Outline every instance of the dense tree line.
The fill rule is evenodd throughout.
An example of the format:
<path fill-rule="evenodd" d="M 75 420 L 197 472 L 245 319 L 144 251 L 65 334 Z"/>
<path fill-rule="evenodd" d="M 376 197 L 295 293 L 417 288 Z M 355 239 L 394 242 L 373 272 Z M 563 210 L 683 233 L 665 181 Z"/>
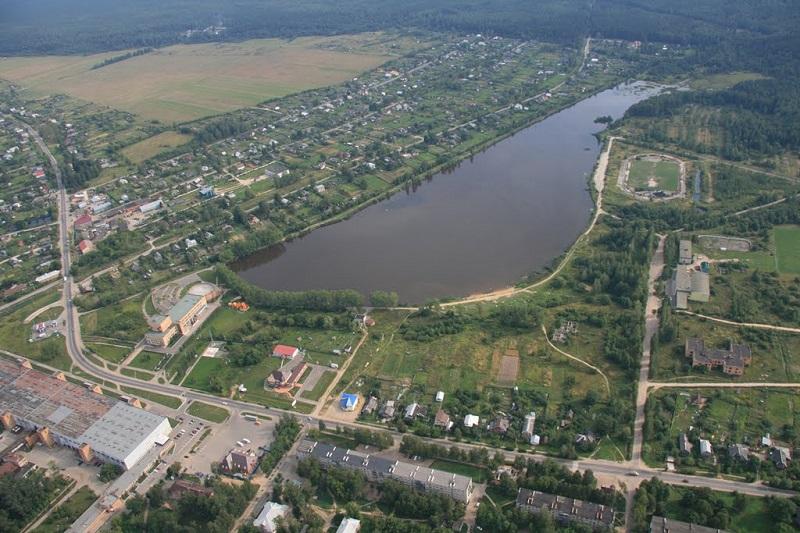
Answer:
<path fill-rule="evenodd" d="M 265 309 L 281 309 L 298 310 L 303 309 L 321 311 L 340 311 L 361 306 L 364 298 L 355 290 L 314 290 L 294 292 L 290 291 L 272 291 L 254 286 L 243 279 L 227 267 L 223 265 L 217 265 L 216 270 L 220 283 L 235 293 L 239 294 L 252 306 Z"/>
<path fill-rule="evenodd" d="M 195 135 L 195 139 L 202 144 L 209 144 L 215 141 L 234 136 L 247 130 L 249 127 L 248 123 L 240 119 L 232 117 L 224 117 L 224 118 L 211 122 L 206 125 L 199 131 Z"/>
<path fill-rule="evenodd" d="M 63 182 L 65 187 L 69 190 L 76 190 L 84 187 L 87 182 L 99 176 L 101 169 L 100 164 L 95 160 L 83 159 L 74 154 L 68 152 L 64 155 L 63 176 Z"/>
<path fill-rule="evenodd" d="M 269 451 L 265 453 L 261 460 L 260 466 L 263 474 L 268 476 L 280 460 L 291 448 L 300 432 L 300 425 L 295 417 L 288 415 L 284 415 L 276 425 L 273 432 L 274 440 L 271 444 Z"/>
<path fill-rule="evenodd" d="M 447 335 L 453 335 L 462 332 L 468 323 L 468 319 L 452 310 L 442 312 L 431 312 L 427 315 L 423 310 L 422 314 L 417 313 L 418 320 L 411 319 L 406 321 L 400 326 L 399 331 L 404 339 L 425 342 Z"/>
<path fill-rule="evenodd" d="M 146 47 L 123 54 L 110 57 L 92 66 L 91 70 L 99 69 L 100 68 L 135 57 L 137 57 L 151 52 L 155 49 L 151 47 Z"/>

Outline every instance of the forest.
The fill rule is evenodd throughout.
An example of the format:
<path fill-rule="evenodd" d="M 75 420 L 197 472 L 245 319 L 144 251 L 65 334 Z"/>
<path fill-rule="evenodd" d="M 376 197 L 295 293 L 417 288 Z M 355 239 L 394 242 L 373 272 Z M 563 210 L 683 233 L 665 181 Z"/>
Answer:
<path fill-rule="evenodd" d="M 268 37 L 291 38 L 306 35 L 327 35 L 391 29 L 447 31 L 470 33 L 480 32 L 561 42 L 572 42 L 587 35 L 634 40 L 713 46 L 721 42 L 779 40 L 795 31 L 800 15 L 792 2 L 767 2 L 763 0 L 710 0 L 699 3 L 686 0 L 538 0 L 409 0 L 402 2 L 387 0 L 342 0 L 335 2 L 320 0 L 243 0 L 229 3 L 212 0 L 138 0 L 127 2 L 107 2 L 100 0 L 8 0 L 4 6 L 4 15 L 0 27 L 0 55 L 79 53 L 162 46 L 182 42 L 200 42 Z M 726 50 L 725 55 L 736 54 L 735 50 Z"/>

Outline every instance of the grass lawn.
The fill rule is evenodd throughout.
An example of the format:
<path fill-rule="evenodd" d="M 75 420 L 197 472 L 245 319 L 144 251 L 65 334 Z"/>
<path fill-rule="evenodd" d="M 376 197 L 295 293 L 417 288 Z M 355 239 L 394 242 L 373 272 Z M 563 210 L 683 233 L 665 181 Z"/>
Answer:
<path fill-rule="evenodd" d="M 56 320 L 63 312 L 63 307 L 59 306 L 45 310 L 34 318 L 32 322 L 36 323 L 41 322 L 52 320 Z"/>
<path fill-rule="evenodd" d="M 431 468 L 437 469 L 452 473 L 460 474 L 472 478 L 475 483 L 483 483 L 487 481 L 489 477 L 489 473 L 487 469 L 473 465 L 445 460 L 436 460 L 431 464 Z"/>
<path fill-rule="evenodd" d="M 183 381 L 181 385 L 187 387 L 203 390 L 208 390 L 208 381 L 211 376 L 220 374 L 226 366 L 224 358 L 200 357 L 198 361 L 188 376 Z"/>
<path fill-rule="evenodd" d="M 97 499 L 97 495 L 87 486 L 83 486 L 74 493 L 62 503 L 48 516 L 46 520 L 35 529 L 33 533 L 61 533 L 67 530 L 74 521 Z"/>
<path fill-rule="evenodd" d="M 385 62 L 400 51 L 390 53 L 361 50 L 358 41 L 353 42 L 353 52 L 325 49 L 321 47 L 340 41 L 342 37 L 304 37 L 289 41 L 278 39 L 262 39 L 233 43 L 215 43 L 169 46 L 150 53 L 93 70 L 92 66 L 113 54 L 13 58 L 3 61 L 0 67 L 0 77 L 17 83 L 39 95 L 59 93 L 106 105 L 165 123 L 180 122 L 222 113 L 307 89 L 337 84 Z"/>
<path fill-rule="evenodd" d="M 778 270 L 784 274 L 800 274 L 800 226 L 776 226 L 773 231 L 776 250 L 776 259 Z"/>
<path fill-rule="evenodd" d="M 630 164 L 629 182 L 630 186 L 637 190 L 654 189 L 673 191 L 678 189 L 680 173 L 680 168 L 677 163 L 670 161 L 656 161 L 634 160 Z"/>
<path fill-rule="evenodd" d="M 142 351 L 129 365 L 129 366 L 151 371 L 155 371 L 158 365 L 164 356 L 163 354 L 146 351 Z"/>
<path fill-rule="evenodd" d="M 124 387 L 120 387 L 124 393 L 140 398 L 146 399 L 169 407 L 175 409 L 179 407 L 183 403 L 179 398 L 172 396 L 164 395 L 143 390 L 130 387 Z"/>
<path fill-rule="evenodd" d="M 336 373 L 332 371 L 325 371 L 312 389 L 304 391 L 301 395 L 301 397 L 309 400 L 318 401 L 327 388 L 333 381 L 336 375 Z"/>
<path fill-rule="evenodd" d="M 147 324 L 142 312 L 143 295 L 81 315 L 79 319 L 83 338 L 96 336 L 134 342 L 139 341 L 148 330 Z"/>
<path fill-rule="evenodd" d="M 126 147 L 121 151 L 132 163 L 136 164 L 140 163 L 157 155 L 163 151 L 185 144 L 191 140 L 192 136 L 170 131 L 166 131 Z"/>
<path fill-rule="evenodd" d="M 130 352 L 131 349 L 108 344 L 96 343 L 86 343 L 86 347 L 91 350 L 99 356 L 108 361 L 117 364 L 124 360 Z"/>
<path fill-rule="evenodd" d="M 229 411 L 225 409 L 198 401 L 194 401 L 187 410 L 187 414 L 202 418 L 211 422 L 220 423 L 224 422 L 230 415 Z"/>

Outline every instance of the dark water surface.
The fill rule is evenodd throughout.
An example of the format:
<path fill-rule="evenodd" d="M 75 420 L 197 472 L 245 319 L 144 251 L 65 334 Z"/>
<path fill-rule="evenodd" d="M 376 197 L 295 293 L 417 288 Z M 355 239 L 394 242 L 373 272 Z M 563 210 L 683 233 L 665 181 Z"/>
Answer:
<path fill-rule="evenodd" d="M 261 287 L 279 290 L 336 289 L 352 288 L 367 294 L 376 289 L 397 291 L 403 303 L 423 303 L 430 299 L 486 292 L 514 284 L 525 275 L 543 268 L 568 248 L 587 225 L 593 205 L 586 185 L 601 147 L 592 135 L 604 128 L 593 120 L 605 114 L 619 119 L 631 105 L 656 93 L 658 88 L 637 83 L 606 90 L 552 116 L 491 147 L 447 173 L 438 174 L 413 192 L 399 192 L 389 199 L 369 207 L 345 221 L 316 230 L 299 239 L 267 249 L 231 265 L 242 277 Z"/>

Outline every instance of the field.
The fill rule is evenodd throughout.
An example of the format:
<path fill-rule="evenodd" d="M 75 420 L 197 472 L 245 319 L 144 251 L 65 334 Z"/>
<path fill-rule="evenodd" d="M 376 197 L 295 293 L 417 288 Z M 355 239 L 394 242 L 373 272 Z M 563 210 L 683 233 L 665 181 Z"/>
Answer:
<path fill-rule="evenodd" d="M 678 164 L 672 161 L 654 161 L 642 159 L 637 159 L 631 162 L 628 180 L 631 187 L 635 190 L 658 190 L 673 191 L 678 190 L 680 174 L 680 168 Z"/>
<path fill-rule="evenodd" d="M 164 356 L 158 353 L 145 351 L 142 351 L 134 360 L 130 362 L 129 366 L 139 368 L 150 371 L 155 371 L 157 366 Z"/>
<path fill-rule="evenodd" d="M 117 364 L 124 360 L 132 349 L 109 344 L 95 343 L 86 343 L 86 347 L 107 361 Z"/>
<path fill-rule="evenodd" d="M 651 366 L 655 380 L 671 380 L 677 377 L 689 377 L 706 381 L 734 381 L 738 379 L 742 381 L 795 381 L 800 372 L 800 364 L 793 355 L 800 347 L 800 336 L 773 332 L 757 329 L 735 327 L 690 316 L 676 314 L 677 332 L 674 341 L 667 343 L 659 343 L 654 351 Z M 752 364 L 745 368 L 744 376 L 739 379 L 724 375 L 720 369 L 709 371 L 691 368 L 691 360 L 684 356 L 684 342 L 687 337 L 703 337 L 707 346 L 727 346 L 730 340 L 747 344 L 751 347 L 753 358 Z"/>
<path fill-rule="evenodd" d="M 776 251 L 776 260 L 778 270 L 783 274 L 800 274 L 800 226 L 779 226 L 774 228 L 774 239 Z"/>
<path fill-rule="evenodd" d="M 137 164 L 153 157 L 163 151 L 185 144 L 192 139 L 190 136 L 171 131 L 168 131 L 151 137 L 126 147 L 121 151 L 132 163 Z"/>
<path fill-rule="evenodd" d="M 148 120 L 156 120 L 166 123 L 188 121 L 257 104 L 266 100 L 309 89 L 340 83 L 389 60 L 392 56 L 382 52 L 361 49 L 356 35 L 351 46 L 341 51 L 332 48 L 341 38 L 303 38 L 287 41 L 276 39 L 251 40 L 240 43 L 218 43 L 172 46 L 92 70 L 94 65 L 121 52 L 81 56 L 17 57 L 0 60 L 0 77 L 21 85 L 37 95 L 60 93 L 130 112 Z M 158 146 L 134 148 L 134 156 L 142 157 Z"/>
<path fill-rule="evenodd" d="M 220 423 L 225 421 L 229 416 L 230 413 L 225 409 L 201 402 L 196 401 L 191 404 L 187 410 L 187 413 L 192 416 L 196 416 L 212 422 Z"/>

